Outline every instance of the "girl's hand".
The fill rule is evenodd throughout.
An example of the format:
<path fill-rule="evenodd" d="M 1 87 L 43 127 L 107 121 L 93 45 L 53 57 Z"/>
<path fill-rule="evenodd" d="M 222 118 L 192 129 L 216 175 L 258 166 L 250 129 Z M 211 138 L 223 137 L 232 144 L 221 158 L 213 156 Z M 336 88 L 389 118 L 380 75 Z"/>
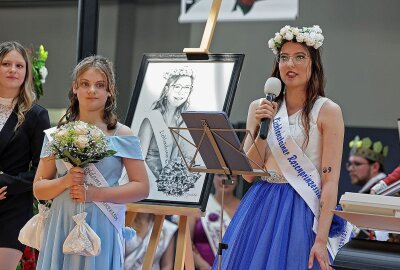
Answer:
<path fill-rule="evenodd" d="M 94 191 L 95 193 L 96 187 L 87 185 L 75 185 L 70 187 L 70 196 L 73 201 L 77 203 L 88 202 L 92 202 L 92 195 Z"/>
<path fill-rule="evenodd" d="M 278 104 L 275 102 L 271 102 L 266 99 L 261 99 L 260 105 L 256 108 L 255 115 L 256 119 L 258 124 L 260 124 L 262 119 L 266 118 L 271 119 L 273 119 L 277 112 Z"/>
<path fill-rule="evenodd" d="M 0 188 L 0 200 L 4 200 L 6 198 L 7 190 L 6 192 L 7 186 L 3 186 L 5 187 Z"/>
<path fill-rule="evenodd" d="M 329 257 L 326 245 L 323 244 L 318 242 L 315 242 L 310 252 L 308 267 L 308 269 L 312 269 L 315 258 L 317 260 L 320 266 L 321 270 L 331 270 Z"/>
<path fill-rule="evenodd" d="M 63 181 L 65 188 L 69 188 L 72 186 L 78 185 L 82 185 L 84 182 L 84 171 L 82 168 L 78 167 L 72 167 L 68 172 L 63 178 Z"/>

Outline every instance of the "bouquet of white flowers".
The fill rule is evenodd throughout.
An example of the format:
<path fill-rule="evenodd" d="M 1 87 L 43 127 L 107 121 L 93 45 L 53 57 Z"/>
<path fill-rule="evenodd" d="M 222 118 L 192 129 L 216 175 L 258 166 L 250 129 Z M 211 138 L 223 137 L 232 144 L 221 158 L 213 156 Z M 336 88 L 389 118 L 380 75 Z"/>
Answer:
<path fill-rule="evenodd" d="M 95 163 L 106 157 L 113 156 L 116 152 L 116 151 L 108 149 L 108 143 L 105 135 L 99 128 L 94 125 L 79 121 L 73 121 L 75 122 L 70 122 L 60 127 L 53 133 L 50 135 L 54 138 L 49 144 L 50 151 L 56 158 L 65 160 L 73 165 L 73 166 L 82 167 L 90 163 Z"/>

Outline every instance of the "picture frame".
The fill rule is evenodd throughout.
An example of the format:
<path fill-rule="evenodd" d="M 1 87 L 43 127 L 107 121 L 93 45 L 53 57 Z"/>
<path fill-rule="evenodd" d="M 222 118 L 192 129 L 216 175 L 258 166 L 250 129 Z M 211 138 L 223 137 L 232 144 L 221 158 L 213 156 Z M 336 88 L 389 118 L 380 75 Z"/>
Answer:
<path fill-rule="evenodd" d="M 188 171 L 170 131 L 168 127 L 185 127 L 180 113 L 187 110 L 196 111 L 224 111 L 229 115 L 231 110 L 244 58 L 244 54 L 233 54 L 227 53 L 189 56 L 183 53 L 161 54 L 144 54 L 126 117 L 125 124 L 132 129 L 134 134 L 140 139 L 147 172 L 149 176 L 150 192 L 148 198 L 138 203 L 199 208 L 204 212 L 212 185 L 212 175 L 206 175 L 202 173 L 192 173 Z M 183 148 L 183 142 L 179 149 Z"/>

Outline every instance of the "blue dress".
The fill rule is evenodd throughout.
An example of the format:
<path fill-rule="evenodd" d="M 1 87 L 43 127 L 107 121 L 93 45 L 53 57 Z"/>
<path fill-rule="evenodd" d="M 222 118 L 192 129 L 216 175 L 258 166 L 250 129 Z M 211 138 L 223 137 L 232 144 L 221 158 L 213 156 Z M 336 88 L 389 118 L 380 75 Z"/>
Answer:
<path fill-rule="evenodd" d="M 282 184 L 276 184 L 258 180 L 247 192 L 233 218 L 223 238 L 223 242 L 228 244 L 228 249 L 223 251 L 221 269 L 238 270 L 248 269 L 257 270 L 307 270 L 310 251 L 315 241 L 315 234 L 312 229 L 314 217 L 313 213 L 296 191 L 288 183 Z M 319 269 L 318 261 L 314 261 L 313 269 Z M 218 256 L 214 263 L 213 269 L 217 269 Z"/>
<path fill-rule="evenodd" d="M 97 234 L 101 240 L 101 250 L 99 255 L 93 256 L 65 255 L 62 250 L 63 244 L 70 231 L 77 225 L 71 217 L 79 213 L 80 204 L 72 201 L 69 195 L 69 189 L 67 189 L 53 200 L 50 211 L 50 214 L 46 221 L 43 240 L 36 269 L 51 270 L 97 270 L 101 269 L 110 270 L 114 270 L 123 269 L 118 241 L 118 233 L 114 226 L 97 206 L 93 203 L 86 203 L 84 212 L 87 212 L 86 222 Z M 135 136 L 108 136 L 109 148 L 118 152 L 113 156 L 106 158 L 95 164 L 96 167 L 108 182 L 109 186 L 119 186 L 118 181 L 121 175 L 123 167 L 122 158 L 138 159 L 143 160 L 139 139 Z M 58 177 L 66 173 L 65 167 L 60 160 L 56 160 L 57 172 Z M 47 156 L 48 152 L 46 148 L 47 139 L 45 139 L 41 157 Z"/>

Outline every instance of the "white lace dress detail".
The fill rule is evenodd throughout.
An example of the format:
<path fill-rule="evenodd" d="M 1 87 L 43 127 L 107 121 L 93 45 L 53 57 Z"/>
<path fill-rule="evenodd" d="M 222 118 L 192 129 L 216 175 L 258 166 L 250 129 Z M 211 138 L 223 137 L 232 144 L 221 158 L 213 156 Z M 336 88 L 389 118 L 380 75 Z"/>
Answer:
<path fill-rule="evenodd" d="M 0 131 L 1 131 L 12 112 L 16 103 L 16 98 L 14 101 L 14 98 L 4 98 L 0 97 Z"/>

